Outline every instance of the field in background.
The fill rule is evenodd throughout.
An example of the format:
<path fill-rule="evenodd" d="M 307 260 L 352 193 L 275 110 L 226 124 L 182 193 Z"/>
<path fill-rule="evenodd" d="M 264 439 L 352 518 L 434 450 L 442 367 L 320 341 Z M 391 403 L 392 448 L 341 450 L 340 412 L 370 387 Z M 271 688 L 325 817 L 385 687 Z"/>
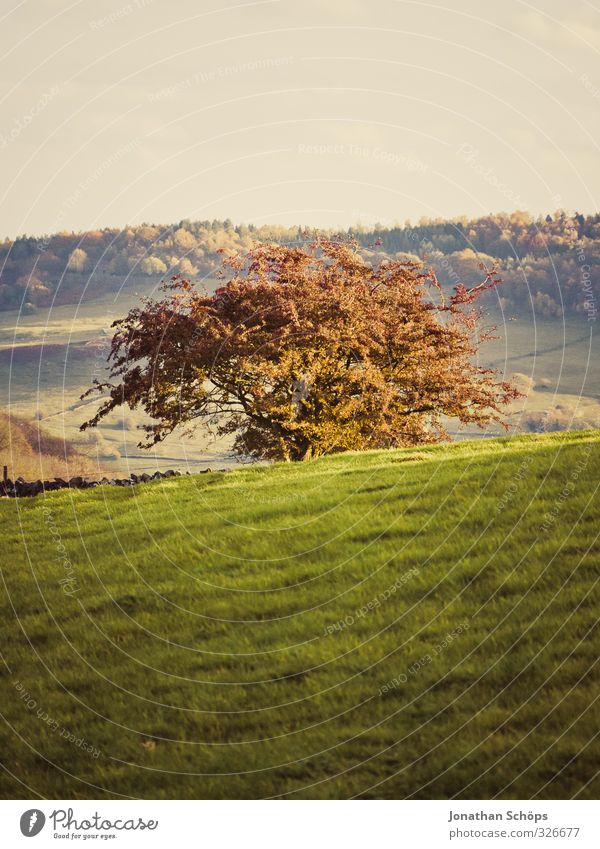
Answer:
<path fill-rule="evenodd" d="M 0 740 L 6 766 L 0 777 L 2 797 L 101 798 L 224 798 L 281 796 L 319 798 L 599 798 L 597 702 L 600 674 L 597 661 L 599 432 L 584 431 L 394 451 L 339 455 L 304 464 L 282 464 L 159 482 L 125 490 L 64 491 L 37 498 L 0 503 L 3 546 L 0 681 L 5 695 Z"/>
<path fill-rule="evenodd" d="M 0 312 L 0 368 L 6 377 L 0 384 L 0 410 L 10 408 L 13 413 L 39 420 L 45 430 L 72 443 L 87 456 L 98 472 L 122 473 L 174 469 L 196 471 L 210 467 L 230 467 L 234 462 L 228 457 L 227 444 L 202 435 L 191 440 L 175 435 L 147 453 L 136 447 L 141 435 L 136 426 L 147 419 L 143 414 L 126 409 L 98 428 L 83 434 L 79 430 L 80 424 L 91 415 L 98 405 L 98 396 L 81 402 L 80 397 L 95 378 L 103 380 L 112 331 L 109 324 L 127 313 L 129 309 L 140 304 L 142 296 L 157 295 L 157 284 L 148 284 L 146 288 L 127 288 L 117 295 L 112 294 L 78 305 L 64 305 L 49 310 L 39 309 L 35 314 L 25 315 L 15 312 Z M 203 284 L 209 291 L 215 284 L 212 280 Z"/>
<path fill-rule="evenodd" d="M 513 433 L 537 429 L 536 424 L 551 430 L 578 427 L 600 427 L 600 372 L 596 366 L 598 358 L 598 339 L 593 337 L 595 324 L 584 319 L 538 319 L 510 318 L 505 322 L 501 316 L 492 314 L 489 321 L 498 325 L 497 339 L 483 345 L 480 360 L 482 365 L 495 367 L 507 380 L 517 375 L 516 382 L 526 397 L 513 404 Z M 548 416 L 544 421 L 539 415 L 546 412 Z"/>

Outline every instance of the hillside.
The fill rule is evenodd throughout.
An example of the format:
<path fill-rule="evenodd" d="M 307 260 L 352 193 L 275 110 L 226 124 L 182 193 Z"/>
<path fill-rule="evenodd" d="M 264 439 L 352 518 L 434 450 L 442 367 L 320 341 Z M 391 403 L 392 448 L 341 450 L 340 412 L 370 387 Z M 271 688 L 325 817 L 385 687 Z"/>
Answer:
<path fill-rule="evenodd" d="M 524 315 L 555 319 L 567 315 L 595 320 L 597 309 L 594 293 L 600 280 L 600 216 L 559 211 L 535 218 L 525 212 L 501 213 L 476 218 L 428 219 L 391 227 L 356 225 L 340 234 L 358 239 L 368 257 L 386 261 L 389 257 L 419 259 L 434 267 L 443 285 L 476 284 L 482 280 L 481 265 L 497 265 L 504 284 L 499 300 L 504 309 Z M 230 220 L 192 221 L 188 219 L 169 224 L 152 224 L 79 232 L 62 232 L 37 236 L 25 235 L 0 242 L 0 310 L 20 309 L 27 315 L 41 307 L 77 304 L 111 294 L 116 298 L 125 286 L 139 289 L 177 273 L 196 281 L 214 277 L 225 254 L 247 251 L 254 242 L 301 243 L 312 238 L 314 230 L 300 226 L 233 224 Z M 495 294 L 489 303 L 498 302 Z"/>
<path fill-rule="evenodd" d="M 3 797 L 100 798 L 304 797 L 421 798 L 597 798 L 600 790 L 597 726 L 598 500 L 600 431 L 583 431 L 332 457 L 305 464 L 247 468 L 225 474 L 198 475 L 124 490 L 64 491 L 35 499 L 0 503 L 3 545 L 0 677 L 4 694 L 0 747 L 6 756 L 0 786 Z"/>
<path fill-rule="evenodd" d="M 58 477 L 70 477 L 76 475 L 95 475 L 103 468 L 98 463 L 80 453 L 74 444 L 66 438 L 52 435 L 40 422 L 9 414 L 0 409 L 0 466 L 6 466 L 9 478 L 14 479 L 20 476 L 30 480 Z"/>

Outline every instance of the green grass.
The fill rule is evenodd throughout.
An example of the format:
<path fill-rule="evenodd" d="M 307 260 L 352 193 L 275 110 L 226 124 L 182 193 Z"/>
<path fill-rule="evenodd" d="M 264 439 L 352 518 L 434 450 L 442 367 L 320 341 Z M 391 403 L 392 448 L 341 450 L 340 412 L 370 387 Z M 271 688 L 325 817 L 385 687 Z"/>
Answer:
<path fill-rule="evenodd" d="M 599 431 L 585 431 L 383 452 L 342 455 L 305 464 L 245 468 L 236 472 L 167 480 L 135 488 L 53 493 L 41 499 L 0 502 L 3 544 L 0 678 L 2 702 L 0 795 L 5 797 L 98 798 L 380 797 L 451 798 L 598 798 L 599 791 L 597 624 Z"/>

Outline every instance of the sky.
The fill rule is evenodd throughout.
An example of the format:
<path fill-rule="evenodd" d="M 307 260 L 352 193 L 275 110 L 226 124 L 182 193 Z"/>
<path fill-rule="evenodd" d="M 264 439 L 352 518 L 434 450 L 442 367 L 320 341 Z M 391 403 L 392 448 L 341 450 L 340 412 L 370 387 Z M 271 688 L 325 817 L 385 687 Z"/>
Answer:
<path fill-rule="evenodd" d="M 3 0 L 0 9 L 3 50 L 0 59 L 0 237 L 195 219 L 230 219 L 237 223 L 296 223 L 326 227 L 402 223 L 426 217 L 476 216 L 524 208 L 536 214 L 558 209 L 597 212 L 600 193 L 600 6 L 586 0 L 506 0 L 502 3 L 461 0 L 449 4 L 408 0 L 168 0 Z"/>

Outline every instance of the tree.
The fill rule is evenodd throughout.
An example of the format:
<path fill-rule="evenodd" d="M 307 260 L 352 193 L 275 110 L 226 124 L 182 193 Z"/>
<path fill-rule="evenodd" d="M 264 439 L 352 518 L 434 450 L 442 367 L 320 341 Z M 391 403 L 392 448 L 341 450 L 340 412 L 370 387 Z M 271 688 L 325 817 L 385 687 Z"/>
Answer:
<path fill-rule="evenodd" d="M 153 256 L 143 258 L 140 264 L 140 270 L 147 275 L 157 275 L 164 274 L 167 270 L 167 266 L 159 257 Z"/>
<path fill-rule="evenodd" d="M 180 227 L 173 235 L 173 240 L 176 247 L 187 251 L 192 250 L 197 246 L 197 241 L 193 234 L 187 230 Z"/>
<path fill-rule="evenodd" d="M 67 270 L 75 272 L 84 272 L 88 258 L 87 254 L 82 248 L 76 248 L 70 254 L 67 265 Z"/>
<path fill-rule="evenodd" d="M 173 277 L 162 300 L 146 300 L 143 309 L 135 309 L 117 323 L 109 357 L 110 381 L 90 388 L 108 394 L 95 416 L 81 427 L 93 426 L 120 405 L 141 406 L 154 421 L 144 426 L 147 446 L 162 440 L 179 425 L 189 429 L 200 421 L 234 437 L 237 453 L 254 458 L 298 460 L 336 452 L 435 442 L 448 437 L 443 421 L 446 416 L 482 426 L 492 421 L 501 423 L 500 408 L 520 394 L 511 384 L 495 381 L 495 372 L 473 364 L 472 357 L 489 334 L 477 331 L 479 312 L 473 305 L 481 293 L 499 283 L 491 271 L 472 289 L 459 284 L 446 300 L 433 272 L 403 261 L 366 262 L 354 242 L 320 239 L 305 248 L 261 244 L 246 255 L 224 260 L 232 278 L 209 297 L 199 292 L 186 280 Z"/>
<path fill-rule="evenodd" d="M 188 258 L 183 258 L 178 262 L 178 266 L 179 272 L 183 277 L 194 275 L 197 273 L 198 269 L 192 263 Z"/>

